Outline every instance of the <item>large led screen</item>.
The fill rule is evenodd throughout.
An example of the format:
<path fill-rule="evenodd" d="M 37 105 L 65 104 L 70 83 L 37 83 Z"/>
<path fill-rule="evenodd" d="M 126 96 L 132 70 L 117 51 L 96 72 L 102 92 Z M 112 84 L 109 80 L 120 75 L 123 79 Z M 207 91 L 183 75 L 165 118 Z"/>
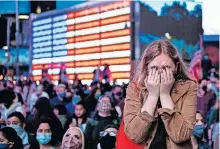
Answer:
<path fill-rule="evenodd" d="M 109 64 L 113 79 L 118 79 L 118 81 L 123 81 L 128 82 L 130 75 L 130 6 L 130 2 L 117 2 L 107 3 L 75 10 L 71 10 L 67 12 L 54 15 L 50 15 L 42 17 L 37 17 L 32 22 L 32 65 L 34 80 L 41 80 L 42 70 L 46 69 L 53 80 L 58 80 L 59 78 L 60 69 L 61 65 L 65 65 L 66 71 L 70 79 L 73 80 L 77 73 L 77 78 L 85 82 L 91 81 L 93 77 L 93 72 L 98 65 L 103 66 L 105 64 Z"/>

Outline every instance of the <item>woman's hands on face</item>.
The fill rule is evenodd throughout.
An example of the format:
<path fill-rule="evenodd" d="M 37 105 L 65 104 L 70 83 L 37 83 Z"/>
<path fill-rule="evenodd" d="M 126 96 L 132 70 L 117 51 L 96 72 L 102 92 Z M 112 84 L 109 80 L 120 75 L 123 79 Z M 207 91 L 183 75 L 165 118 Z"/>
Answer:
<path fill-rule="evenodd" d="M 159 98 L 160 94 L 160 74 L 158 69 L 155 66 L 151 68 L 149 72 L 148 77 L 146 77 L 145 82 L 145 86 L 146 86 L 149 93 L 149 96 L 152 96 L 156 98 Z"/>
<path fill-rule="evenodd" d="M 163 96 L 170 96 L 170 93 L 171 89 L 173 86 L 175 80 L 173 74 L 173 73 L 170 67 L 168 66 L 167 66 L 163 68 L 161 72 L 161 76 L 160 89 L 160 97 Z"/>

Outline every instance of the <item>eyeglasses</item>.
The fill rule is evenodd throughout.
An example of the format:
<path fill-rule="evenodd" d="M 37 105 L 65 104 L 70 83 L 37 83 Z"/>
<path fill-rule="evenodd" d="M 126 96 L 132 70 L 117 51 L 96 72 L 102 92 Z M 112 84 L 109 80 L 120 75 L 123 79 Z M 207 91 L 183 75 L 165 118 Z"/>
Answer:
<path fill-rule="evenodd" d="M 110 132 L 106 131 L 102 131 L 99 133 L 100 137 L 106 136 L 108 134 L 111 136 L 116 136 L 118 134 L 115 132 Z"/>

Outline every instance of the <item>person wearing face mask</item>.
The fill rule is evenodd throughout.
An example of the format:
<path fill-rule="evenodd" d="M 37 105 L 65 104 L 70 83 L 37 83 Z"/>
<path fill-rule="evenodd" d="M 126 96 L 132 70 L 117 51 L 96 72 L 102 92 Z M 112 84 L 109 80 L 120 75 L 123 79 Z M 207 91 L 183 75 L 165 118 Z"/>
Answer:
<path fill-rule="evenodd" d="M 18 101 L 17 103 L 18 99 L 16 98 L 16 94 L 11 90 L 5 89 L 1 91 L 0 92 L 0 104 L 2 104 L 2 109 L 0 123 L 3 124 L 7 121 L 8 115 L 9 115 L 14 112 L 17 111 L 17 112 L 21 112 L 21 113 L 23 112 L 22 107 L 22 106 Z M 25 115 L 24 113 L 23 115 Z"/>
<path fill-rule="evenodd" d="M 217 78 L 211 77 L 210 78 L 210 82 L 207 86 L 208 89 L 217 96 L 219 95 L 219 90 L 218 90 L 216 85 L 217 81 Z"/>
<path fill-rule="evenodd" d="M 105 127 L 104 131 L 101 131 L 100 134 L 99 143 L 97 147 L 97 149 L 115 149 L 116 141 L 116 139 L 118 128 L 116 125 L 109 125 Z"/>
<path fill-rule="evenodd" d="M 194 149 L 211 149 L 211 148 L 204 140 L 204 136 L 203 138 L 205 127 L 203 116 L 200 112 L 197 111 L 196 116 L 196 123 L 194 127 L 193 134 L 193 136 L 191 137 L 193 148 Z"/>
<path fill-rule="evenodd" d="M 85 138 L 84 134 L 81 129 L 80 129 L 77 127 L 70 127 L 66 132 L 64 135 L 62 142 L 62 145 L 60 149 L 87 149 L 86 139 Z"/>
<path fill-rule="evenodd" d="M 213 93 L 209 92 L 208 93 L 207 86 L 207 80 L 200 80 L 199 83 L 197 95 L 197 110 L 203 112 L 201 113 L 205 116 L 203 117 L 206 117 L 209 109 L 207 108 L 209 108 L 208 105 L 214 98 L 214 97 Z"/>
<path fill-rule="evenodd" d="M 5 128 L 1 128 L 0 131 L 0 149 L 23 149 L 22 141 L 18 135 L 17 137 L 17 134 L 15 130 L 13 128 L 9 127 L 3 127 Z"/>
<path fill-rule="evenodd" d="M 54 98 L 50 100 L 50 103 L 52 107 L 57 104 L 61 103 L 66 96 L 67 90 L 66 91 L 66 86 L 63 84 L 59 84 L 56 89 L 56 94 L 58 95 Z"/>
<path fill-rule="evenodd" d="M 58 135 L 56 131 L 56 127 L 54 127 L 53 122 L 49 119 L 42 119 L 41 122 L 40 122 L 36 132 L 36 139 L 33 143 L 28 146 L 25 147 L 25 149 L 55 149 L 59 148 L 59 142 Z"/>
<path fill-rule="evenodd" d="M 30 134 L 34 134 L 38 128 L 39 124 L 40 124 L 42 119 L 50 119 L 51 122 L 52 120 L 53 127 L 54 127 L 56 131 L 56 135 L 60 136 L 58 137 L 60 141 L 62 140 L 63 132 L 63 130 L 62 125 L 60 121 L 55 115 L 48 99 L 43 97 L 44 98 L 40 98 L 36 103 L 34 107 L 36 110 L 36 111 L 32 116 L 31 118 L 27 118 L 26 123 L 26 131 Z"/>
<path fill-rule="evenodd" d="M 121 103 L 121 101 L 123 98 L 123 90 L 121 86 L 119 85 L 115 85 L 117 86 L 113 86 L 112 91 L 112 100 L 114 104 L 115 105 L 117 105 L 120 101 Z"/>
<path fill-rule="evenodd" d="M 44 91 L 43 90 L 43 85 L 39 85 L 38 87 L 37 85 L 36 92 L 32 94 L 30 101 L 30 109 L 28 110 L 32 111 L 35 104 L 38 99 L 42 97 L 45 97 L 49 99 L 49 95 Z"/>
<path fill-rule="evenodd" d="M 19 112 L 15 112 L 11 113 L 8 117 L 7 124 L 7 126 L 15 129 L 17 133 L 17 134 L 22 140 L 23 145 L 25 146 L 29 144 L 28 138 L 28 134 L 26 133 L 24 129 L 25 125 L 25 119 L 23 115 Z"/>
<path fill-rule="evenodd" d="M 73 115 L 74 111 L 74 106 L 72 102 L 73 97 L 73 93 L 69 90 L 66 89 L 66 85 L 63 84 L 59 84 L 56 91 L 57 95 L 56 97 L 50 100 L 50 103 L 52 107 L 53 107 L 58 104 L 64 104 L 67 110 L 67 112 L 69 115 Z"/>
<path fill-rule="evenodd" d="M 103 95 L 105 96 L 101 96 L 98 101 L 96 110 L 98 110 L 95 113 L 94 119 L 88 120 L 86 128 L 85 133 L 88 139 L 89 149 L 96 149 L 99 139 L 99 135 L 101 131 L 104 131 L 104 129 L 107 125 L 112 124 L 114 124 L 118 126 L 120 123 L 120 121 L 116 114 L 115 116 L 114 114 L 115 110 L 113 105 L 111 102 L 111 97 L 109 96 Z"/>

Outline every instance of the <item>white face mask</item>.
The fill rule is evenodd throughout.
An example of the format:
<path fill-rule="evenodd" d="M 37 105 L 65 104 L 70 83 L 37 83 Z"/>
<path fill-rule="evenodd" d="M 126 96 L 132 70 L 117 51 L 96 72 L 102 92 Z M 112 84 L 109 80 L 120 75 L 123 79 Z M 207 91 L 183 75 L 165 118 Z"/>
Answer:
<path fill-rule="evenodd" d="M 207 89 L 211 90 L 212 88 L 212 84 L 211 83 L 207 85 Z"/>

